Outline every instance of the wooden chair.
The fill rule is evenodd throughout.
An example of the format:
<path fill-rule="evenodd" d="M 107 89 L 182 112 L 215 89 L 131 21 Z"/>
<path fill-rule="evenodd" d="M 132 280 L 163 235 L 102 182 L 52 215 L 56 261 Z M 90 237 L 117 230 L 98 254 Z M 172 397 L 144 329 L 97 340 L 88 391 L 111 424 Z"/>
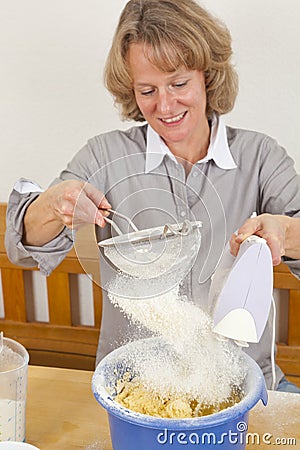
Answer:
<path fill-rule="evenodd" d="M 275 288 L 287 290 L 288 294 L 288 333 L 286 343 L 277 342 L 277 362 L 289 379 L 295 383 L 300 387 L 300 327 L 299 323 L 300 319 L 300 280 L 291 274 L 289 269 L 285 264 L 281 264 L 274 269 L 274 286 Z"/>
<path fill-rule="evenodd" d="M 84 258 L 84 269 L 89 268 L 89 273 L 94 274 L 92 284 L 94 312 L 94 326 L 77 326 L 72 323 L 70 287 L 70 274 L 84 274 L 85 272 L 73 249 L 65 259 L 46 280 L 49 317 L 49 323 L 33 321 L 29 321 L 26 307 L 27 301 L 25 292 L 24 277 L 27 271 L 38 270 L 16 266 L 9 261 L 5 252 L 4 241 L 6 204 L 1 203 L 0 208 L 0 264 L 5 318 L 0 320 L 0 328 L 5 336 L 17 340 L 26 347 L 30 355 L 30 364 L 93 370 L 95 366 L 95 358 L 98 341 L 101 318 L 102 302 L 102 292 L 99 286 L 99 265 L 97 257 L 97 250 L 91 249 L 88 239 L 82 247 L 86 249 L 85 253 L 80 259 Z"/>

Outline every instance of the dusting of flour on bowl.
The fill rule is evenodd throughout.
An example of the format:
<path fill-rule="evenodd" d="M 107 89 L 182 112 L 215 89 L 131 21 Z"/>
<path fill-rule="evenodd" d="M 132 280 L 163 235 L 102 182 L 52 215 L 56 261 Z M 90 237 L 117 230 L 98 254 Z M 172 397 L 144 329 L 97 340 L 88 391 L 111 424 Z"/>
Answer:
<path fill-rule="evenodd" d="M 163 294 L 137 300 L 107 291 L 111 302 L 123 312 L 134 325 L 146 327 L 155 336 L 161 337 L 168 347 L 169 352 L 155 353 L 151 351 L 137 352 L 132 354 L 130 363 L 133 367 L 134 372 L 138 373 L 139 379 L 147 389 L 158 393 L 163 396 L 168 395 L 195 399 L 209 405 L 214 405 L 222 403 L 231 396 L 233 386 L 241 386 L 246 375 L 244 367 L 241 363 L 242 350 L 230 341 L 223 342 L 218 340 L 212 330 L 212 320 L 204 311 L 180 294 L 179 284 L 171 290 Z M 127 292 L 126 284 L 128 280 L 120 274 L 112 282 L 115 288 L 118 284 L 117 292 Z M 147 284 L 149 280 L 144 280 L 143 284 L 145 292 L 149 292 Z"/>

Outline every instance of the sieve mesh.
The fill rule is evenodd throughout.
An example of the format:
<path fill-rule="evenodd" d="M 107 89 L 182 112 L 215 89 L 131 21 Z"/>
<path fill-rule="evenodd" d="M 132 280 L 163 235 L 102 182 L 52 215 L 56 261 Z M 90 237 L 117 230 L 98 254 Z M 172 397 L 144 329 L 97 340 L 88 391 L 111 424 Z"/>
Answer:
<path fill-rule="evenodd" d="M 200 232 L 201 222 L 186 222 L 182 224 L 172 226 L 168 225 L 117 236 L 99 243 L 99 246 L 104 248 L 104 254 L 115 267 L 125 273 L 135 278 L 146 279 L 167 276 L 171 273 L 176 272 L 176 278 L 180 281 L 190 270 L 197 256 L 201 242 L 201 236 Z"/>

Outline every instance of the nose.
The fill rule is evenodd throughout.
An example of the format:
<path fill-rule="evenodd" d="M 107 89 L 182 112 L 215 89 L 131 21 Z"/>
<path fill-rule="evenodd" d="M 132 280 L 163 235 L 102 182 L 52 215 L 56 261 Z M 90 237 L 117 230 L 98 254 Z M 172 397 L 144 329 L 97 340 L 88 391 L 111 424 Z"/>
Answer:
<path fill-rule="evenodd" d="M 172 110 L 172 106 L 174 105 L 174 99 L 173 95 L 169 90 L 165 89 L 158 92 L 157 103 L 157 112 L 163 115 L 169 114 Z"/>

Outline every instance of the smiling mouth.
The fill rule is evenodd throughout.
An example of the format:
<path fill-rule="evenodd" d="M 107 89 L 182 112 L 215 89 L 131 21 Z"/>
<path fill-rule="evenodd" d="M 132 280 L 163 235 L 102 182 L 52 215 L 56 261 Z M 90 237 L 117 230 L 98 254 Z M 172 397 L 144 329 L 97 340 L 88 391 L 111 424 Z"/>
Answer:
<path fill-rule="evenodd" d="M 182 120 L 186 114 L 186 112 L 184 112 L 180 114 L 171 118 L 164 118 L 166 119 L 160 118 L 160 119 L 163 123 L 170 124 L 172 124 L 178 122 Z"/>

